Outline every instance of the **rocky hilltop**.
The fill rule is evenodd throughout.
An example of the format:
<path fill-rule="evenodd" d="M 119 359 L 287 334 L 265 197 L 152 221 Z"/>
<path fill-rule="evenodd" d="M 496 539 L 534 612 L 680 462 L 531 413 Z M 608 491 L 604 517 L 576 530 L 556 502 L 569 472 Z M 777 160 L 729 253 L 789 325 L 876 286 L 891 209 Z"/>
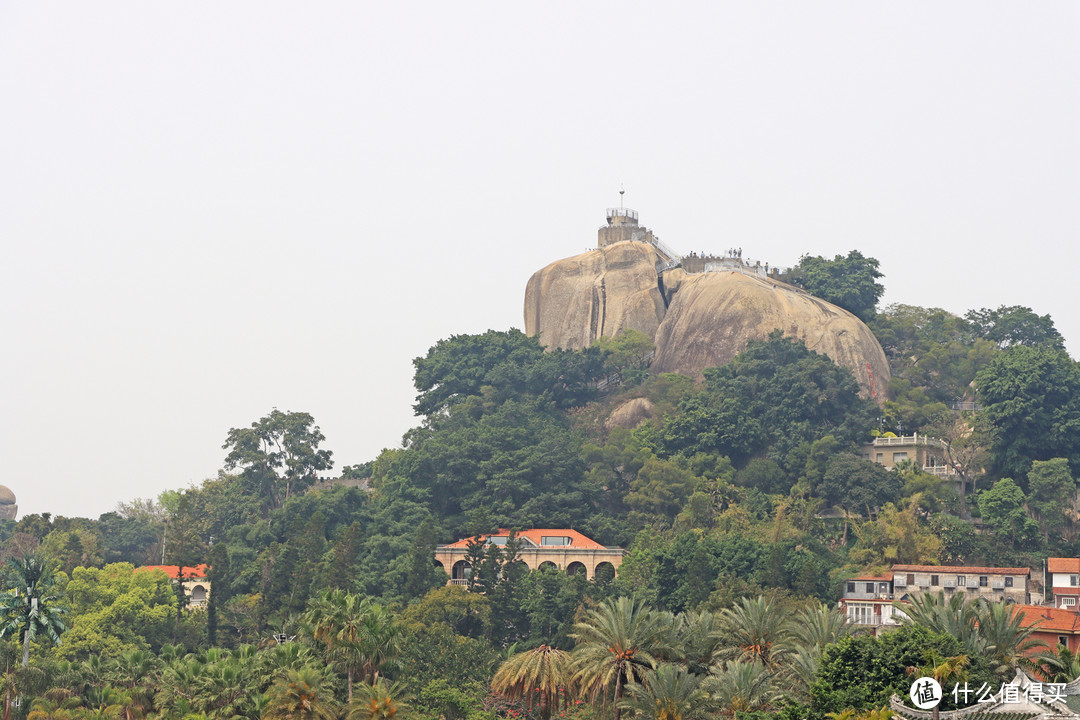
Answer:
<path fill-rule="evenodd" d="M 836 363 L 851 370 L 866 396 L 882 397 L 891 376 L 884 352 L 867 326 L 849 312 L 784 283 L 758 273 L 729 270 L 689 273 L 680 268 L 664 269 L 666 257 L 651 243 L 626 240 L 605 244 L 602 227 L 600 248 L 552 263 L 534 274 L 527 284 L 524 308 L 526 334 L 537 335 L 545 346 L 572 349 L 584 348 L 601 336 L 613 336 L 626 327 L 651 336 L 657 346 L 651 369 L 655 372 L 676 372 L 699 378 L 705 368 L 726 363 L 744 349 L 749 339 L 764 339 L 774 328 L 805 342 L 809 349 L 828 355 Z"/>

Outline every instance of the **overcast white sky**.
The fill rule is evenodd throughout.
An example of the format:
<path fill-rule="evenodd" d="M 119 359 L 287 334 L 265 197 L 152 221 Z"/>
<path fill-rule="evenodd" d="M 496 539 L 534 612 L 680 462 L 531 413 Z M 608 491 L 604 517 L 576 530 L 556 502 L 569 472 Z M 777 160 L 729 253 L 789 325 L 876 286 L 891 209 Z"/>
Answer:
<path fill-rule="evenodd" d="M 1080 207 L 1080 5 L 1075 2 L 843 2 L 281 3 L 261 1 L 220 3 L 0 2 L 0 378 L 0 480 L 17 494 L 21 511 L 97 517 L 120 502 L 199 482 L 222 467 L 224 435 L 276 408 L 313 413 L 339 466 L 370 460 L 412 425 L 411 359 L 451 334 L 521 327 L 524 286 L 533 270 L 592 245 L 622 182 L 643 223 L 680 251 L 742 247 L 746 255 L 789 266 L 803 253 L 832 255 L 856 248 L 880 260 L 889 301 L 965 310 L 1018 303 L 1052 315 L 1075 358 L 1080 352 L 1080 316 L 1075 312 Z"/>

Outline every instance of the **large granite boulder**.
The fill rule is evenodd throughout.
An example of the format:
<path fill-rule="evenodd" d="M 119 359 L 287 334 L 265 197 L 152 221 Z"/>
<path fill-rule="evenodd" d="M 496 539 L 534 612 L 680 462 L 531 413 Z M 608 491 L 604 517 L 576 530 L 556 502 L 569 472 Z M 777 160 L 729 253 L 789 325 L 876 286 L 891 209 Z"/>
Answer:
<path fill-rule="evenodd" d="M 805 342 L 808 348 L 823 354 L 852 371 L 864 394 L 881 401 L 891 375 L 883 350 L 869 329 L 851 313 L 786 284 L 751 274 L 731 271 L 688 274 L 679 269 L 656 273 L 656 253 L 649 243 L 621 242 L 550 264 L 532 276 L 525 291 L 525 333 L 538 336 L 546 347 L 577 349 L 590 345 L 598 336 L 613 336 L 626 327 L 644 332 L 654 339 L 656 350 L 651 369 L 656 372 L 677 372 L 698 378 L 705 368 L 726 363 L 743 350 L 750 339 L 765 339 L 774 328 Z"/>
<path fill-rule="evenodd" d="M 657 349 L 651 369 L 656 372 L 676 372 L 696 377 L 707 367 L 725 364 L 743 350 L 750 339 L 763 339 L 774 329 L 779 329 L 786 335 L 803 341 L 809 349 L 826 355 L 839 365 L 851 370 L 865 395 L 883 396 L 891 375 L 885 354 L 869 328 L 850 312 L 781 282 L 738 272 L 713 272 L 689 275 L 675 269 L 669 291 L 669 306 L 654 338 Z"/>
<path fill-rule="evenodd" d="M 635 329 L 653 337 L 665 313 L 665 302 L 658 286 L 655 251 L 650 245 L 638 242 L 622 242 L 555 262 L 535 273 L 528 281 L 525 298 L 525 323 L 527 335 L 538 335 L 545 346 L 572 349 L 587 347 L 601 336 L 613 336 L 623 329 Z"/>
<path fill-rule="evenodd" d="M 15 520 L 18 510 L 14 493 L 6 486 L 0 485 L 0 519 L 7 520 Z"/>

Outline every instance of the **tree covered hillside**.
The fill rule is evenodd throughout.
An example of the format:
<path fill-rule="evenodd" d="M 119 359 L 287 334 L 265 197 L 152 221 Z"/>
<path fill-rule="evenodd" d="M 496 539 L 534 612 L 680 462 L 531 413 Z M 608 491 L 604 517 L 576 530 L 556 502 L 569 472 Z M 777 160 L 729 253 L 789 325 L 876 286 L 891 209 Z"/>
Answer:
<path fill-rule="evenodd" d="M 987 628 L 1009 625 L 993 608 L 928 608 L 907 627 L 881 638 L 857 637 L 833 608 L 844 579 L 899 563 L 1036 566 L 1048 555 L 1080 556 L 1077 478 L 1080 473 L 1080 371 L 1050 319 L 1023 307 L 973 310 L 964 316 L 903 304 L 878 310 L 878 263 L 855 252 L 833 260 L 805 257 L 791 278 L 866 318 L 889 358 L 894 376 L 883 405 L 862 397 L 851 372 L 776 331 L 696 383 L 686 376 L 648 373 L 650 338 L 630 330 L 581 351 L 549 351 L 515 329 L 444 338 L 414 362 L 417 424 L 396 448 L 336 472 L 322 429 L 304 412 L 277 410 L 223 434 L 224 468 L 202 484 L 123 504 L 95 520 L 33 515 L 0 524 L 4 601 L 0 606 L 8 713 L 18 717 L 372 718 L 649 717 L 666 702 L 686 719 L 701 714 L 799 718 L 879 707 L 908 680 L 905 669 L 972 652 L 971 678 L 1006 677 L 1023 654 L 1024 637 L 995 638 L 996 661 L 975 659 Z M 569 528 L 628 551 L 616 577 L 526 571 L 514 546 L 475 546 L 469 587 L 451 587 L 432 559 L 436 545 L 500 529 Z M 864 457 L 863 444 L 880 435 L 918 433 L 942 438 L 957 484 L 906 462 L 889 471 Z M 207 608 L 192 608 L 175 577 L 144 565 L 194 566 L 206 562 L 212 587 Z M 953 638 L 942 619 L 955 610 L 973 630 Z M 39 615 L 30 617 L 27 573 L 34 573 Z M 871 681 L 848 672 L 862 663 L 880 667 Z"/>

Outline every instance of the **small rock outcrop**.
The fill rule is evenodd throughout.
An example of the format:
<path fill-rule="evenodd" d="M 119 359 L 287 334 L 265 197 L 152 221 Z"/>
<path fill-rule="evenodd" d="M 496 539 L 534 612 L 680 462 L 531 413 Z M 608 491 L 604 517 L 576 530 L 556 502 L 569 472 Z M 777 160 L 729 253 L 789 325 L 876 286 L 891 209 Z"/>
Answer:
<path fill-rule="evenodd" d="M 613 410 L 605 422 L 605 427 L 609 430 L 619 427 L 630 430 L 635 428 L 645 421 L 653 418 L 655 414 L 653 403 L 646 398 L 640 397 L 625 401 Z"/>
<path fill-rule="evenodd" d="M 882 400 L 891 375 L 884 352 L 868 327 L 851 313 L 784 283 L 766 277 L 734 271 L 687 273 L 678 268 L 658 272 L 658 254 L 649 242 L 620 241 L 551 264 L 534 274 L 527 284 L 524 309 L 526 334 L 537 335 L 545 346 L 572 349 L 584 348 L 601 336 L 613 336 L 626 327 L 641 331 L 652 337 L 657 347 L 651 368 L 655 372 L 677 372 L 698 378 L 705 368 L 724 364 L 744 349 L 749 339 L 764 339 L 775 329 L 805 342 L 808 348 L 823 354 L 852 371 L 865 396 Z"/>

